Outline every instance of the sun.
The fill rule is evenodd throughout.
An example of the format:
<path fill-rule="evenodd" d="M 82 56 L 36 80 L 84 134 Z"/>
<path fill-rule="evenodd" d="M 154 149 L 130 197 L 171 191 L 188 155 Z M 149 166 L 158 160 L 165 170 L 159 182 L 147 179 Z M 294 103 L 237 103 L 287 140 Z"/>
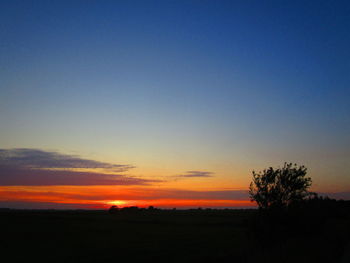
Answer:
<path fill-rule="evenodd" d="M 114 200 L 110 201 L 106 201 L 105 203 L 109 205 L 111 205 L 124 206 L 127 202 L 120 200 Z"/>

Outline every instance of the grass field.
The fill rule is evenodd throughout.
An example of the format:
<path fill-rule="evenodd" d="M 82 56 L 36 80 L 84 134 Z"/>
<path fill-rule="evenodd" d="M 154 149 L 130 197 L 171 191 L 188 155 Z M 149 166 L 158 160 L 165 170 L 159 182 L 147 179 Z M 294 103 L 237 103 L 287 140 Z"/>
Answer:
<path fill-rule="evenodd" d="M 350 225 L 348 218 L 337 218 L 328 220 L 315 231 L 297 234 L 282 228 L 257 232 L 254 222 L 257 210 L 167 210 L 128 212 L 110 214 L 106 211 L 43 211 L 7 210 L 0 212 L 2 251 L 2 258 L 9 258 L 3 262 L 341 262 L 348 240 Z"/>

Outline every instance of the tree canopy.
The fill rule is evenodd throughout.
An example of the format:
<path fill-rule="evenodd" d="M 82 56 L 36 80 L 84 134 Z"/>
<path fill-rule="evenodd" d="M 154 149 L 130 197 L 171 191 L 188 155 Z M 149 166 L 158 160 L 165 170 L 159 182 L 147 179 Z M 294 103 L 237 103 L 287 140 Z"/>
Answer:
<path fill-rule="evenodd" d="M 250 186 L 249 193 L 251 200 L 257 202 L 258 206 L 263 209 L 280 208 L 285 208 L 295 201 L 301 201 L 311 194 L 308 190 L 311 185 L 312 181 L 310 177 L 306 177 L 307 170 L 306 166 L 289 163 L 284 163 L 284 167 L 275 169 L 271 167 L 260 172 L 252 171 L 253 178 Z"/>

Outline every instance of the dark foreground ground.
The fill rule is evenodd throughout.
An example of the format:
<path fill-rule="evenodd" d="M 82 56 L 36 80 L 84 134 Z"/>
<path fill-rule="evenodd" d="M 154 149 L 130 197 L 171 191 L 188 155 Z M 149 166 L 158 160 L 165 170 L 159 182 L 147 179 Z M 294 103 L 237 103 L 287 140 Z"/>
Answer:
<path fill-rule="evenodd" d="M 306 228 L 302 231 L 289 230 L 282 226 L 275 227 L 266 227 L 256 224 L 257 210 L 229 210 L 145 211 L 110 214 L 106 211 L 29 211 L 9 210 L 0 212 L 1 234 L 1 262 L 260 262 L 350 262 L 349 253 L 350 220 L 346 217 L 328 219 L 316 228 L 312 227 L 318 222 L 306 222 Z"/>

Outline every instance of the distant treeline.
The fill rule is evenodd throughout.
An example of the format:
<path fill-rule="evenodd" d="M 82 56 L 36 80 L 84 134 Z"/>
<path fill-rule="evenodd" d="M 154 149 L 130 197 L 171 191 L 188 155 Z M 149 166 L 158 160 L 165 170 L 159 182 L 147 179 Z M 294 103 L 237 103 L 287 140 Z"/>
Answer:
<path fill-rule="evenodd" d="M 108 209 L 108 213 L 113 214 L 127 212 L 131 213 L 136 212 L 188 212 L 219 212 L 217 211 L 226 212 L 242 210 L 257 210 L 255 209 L 250 209 L 252 208 L 247 209 L 243 209 L 225 208 L 201 208 L 203 207 L 184 209 L 176 209 L 178 208 L 167 209 L 157 208 L 153 206 L 150 206 L 146 208 L 142 208 L 135 206 L 123 207 L 119 208 L 118 206 L 114 205 Z"/>
<path fill-rule="evenodd" d="M 145 212 L 168 211 L 193 211 L 203 212 L 218 211 L 247 210 L 258 211 L 258 214 L 280 215 L 284 214 L 290 216 L 311 216 L 320 218 L 327 217 L 345 217 L 350 216 L 350 200 L 338 200 L 327 197 L 318 196 L 317 194 L 314 194 L 312 198 L 310 198 L 300 201 L 296 201 L 289 205 L 287 209 L 273 209 L 269 210 L 251 209 L 242 209 L 226 208 L 222 209 L 218 208 L 200 208 L 202 207 L 187 209 L 180 209 L 175 208 L 171 209 L 165 209 L 157 208 L 153 206 L 149 206 L 148 208 L 141 208 L 136 206 L 122 207 L 121 208 L 115 205 L 111 206 L 108 210 L 109 213 L 112 214 L 123 212 Z"/>

